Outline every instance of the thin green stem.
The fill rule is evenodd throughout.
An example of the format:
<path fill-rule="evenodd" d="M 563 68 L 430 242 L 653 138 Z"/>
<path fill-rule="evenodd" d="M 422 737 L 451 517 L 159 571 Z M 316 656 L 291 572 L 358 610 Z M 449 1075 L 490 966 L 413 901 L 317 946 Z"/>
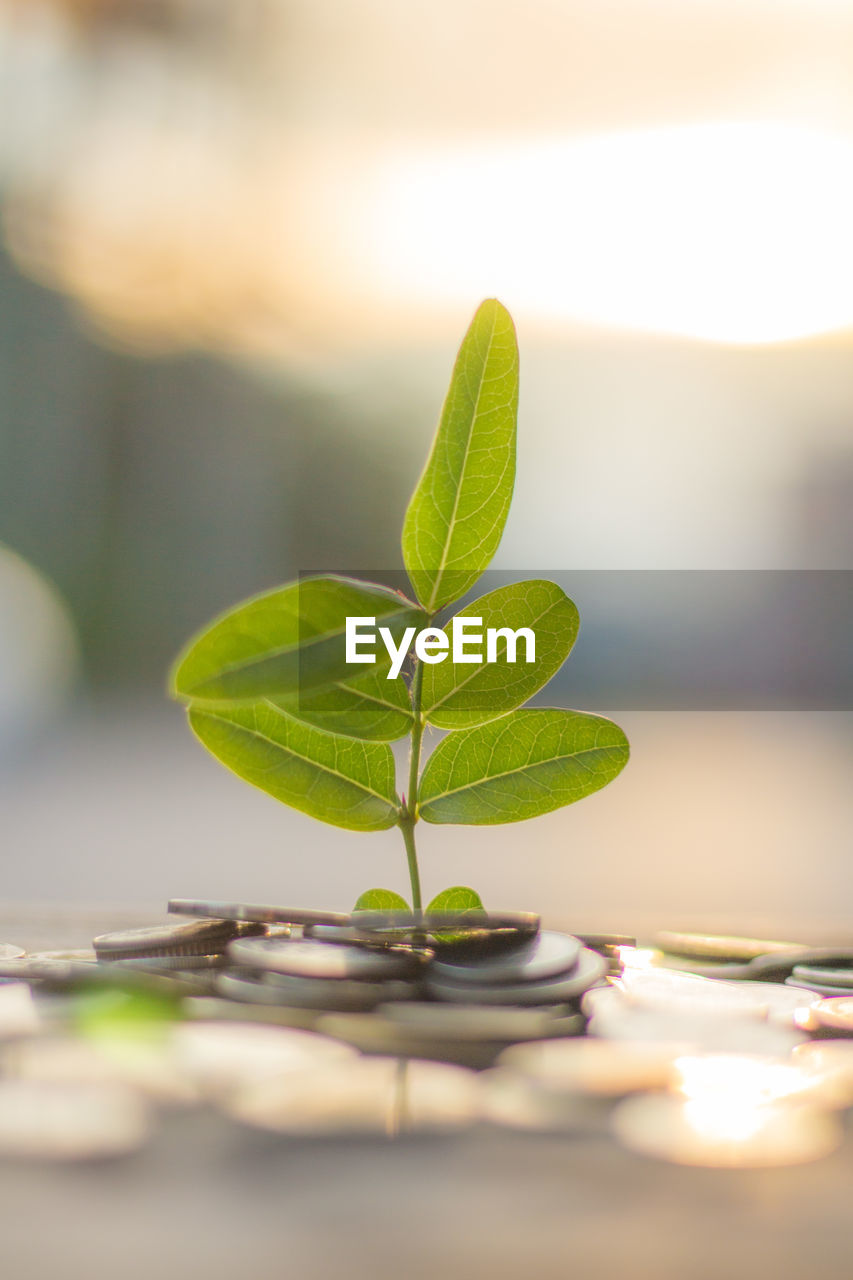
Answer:
<path fill-rule="evenodd" d="M 422 907 L 421 889 L 414 834 L 414 821 L 406 814 L 399 822 L 406 848 L 412 896 L 412 904 L 415 911 L 420 911 Z"/>
<path fill-rule="evenodd" d="M 422 908 L 420 881 L 414 832 L 414 827 L 418 819 L 418 786 L 421 749 L 424 726 L 424 718 L 421 710 L 423 671 L 423 664 L 416 659 L 412 685 L 412 705 L 414 720 L 411 735 L 408 786 L 404 805 L 399 821 L 406 848 L 412 894 L 413 909 L 419 912 Z"/>

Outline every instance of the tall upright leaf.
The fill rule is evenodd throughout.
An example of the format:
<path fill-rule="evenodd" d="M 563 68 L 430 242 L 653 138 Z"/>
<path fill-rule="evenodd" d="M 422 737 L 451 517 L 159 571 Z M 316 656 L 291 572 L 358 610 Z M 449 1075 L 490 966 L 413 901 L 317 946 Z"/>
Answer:
<path fill-rule="evenodd" d="M 488 661 L 488 646 L 480 648 L 481 661 L 460 663 L 452 661 L 452 648 L 443 662 L 424 666 L 421 704 L 427 720 L 438 727 L 459 730 L 493 720 L 520 706 L 547 683 L 568 656 L 578 632 L 578 613 L 576 607 L 557 584 L 546 580 L 533 579 L 496 589 L 467 606 L 456 618 L 480 618 L 484 636 L 490 630 L 515 632 L 524 629 L 534 633 L 534 660 L 529 663 L 524 636 L 508 650 L 508 637 L 497 635 L 494 655 L 496 660 Z M 454 619 L 444 628 L 452 643 Z"/>
<path fill-rule="evenodd" d="M 421 780 L 419 814 L 428 822 L 485 825 L 509 823 L 541 815 L 578 800 L 607 785 L 627 763 L 629 748 L 623 731 L 611 721 L 591 714 L 554 709 L 519 710 L 479 727 L 446 736 L 429 758 Z"/>
<path fill-rule="evenodd" d="M 194 734 L 215 757 L 234 773 L 283 802 L 319 820 L 352 830 L 373 831 L 389 828 L 396 822 L 399 801 L 396 795 L 394 761 L 388 744 L 370 743 L 325 732 L 296 720 L 266 701 L 247 706 L 224 706 L 214 709 L 189 708 L 189 722 Z"/>
<path fill-rule="evenodd" d="M 377 663 L 355 668 L 345 661 L 345 627 L 347 615 L 376 617 L 376 625 L 387 627 L 398 642 L 407 626 L 421 627 L 425 618 L 418 606 L 397 592 L 381 586 L 330 575 L 302 579 L 241 603 L 192 639 L 175 664 L 172 677 L 173 695 L 196 702 L 214 703 L 293 695 L 355 676 L 389 667 L 387 649 L 379 642 L 376 647 Z"/>
<path fill-rule="evenodd" d="M 402 538 L 403 558 L 418 598 L 429 614 L 460 597 L 474 584 L 491 561 L 502 535 L 514 487 L 518 390 L 518 354 L 514 326 L 508 311 L 492 298 L 479 306 L 460 348 L 429 459 L 406 512 Z"/>

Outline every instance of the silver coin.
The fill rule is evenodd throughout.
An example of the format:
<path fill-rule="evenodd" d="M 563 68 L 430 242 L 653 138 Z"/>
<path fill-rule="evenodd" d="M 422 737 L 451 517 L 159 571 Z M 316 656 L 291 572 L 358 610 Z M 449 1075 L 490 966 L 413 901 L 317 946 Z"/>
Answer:
<path fill-rule="evenodd" d="M 444 1061 L 479 1069 L 491 1066 L 502 1050 L 515 1041 L 515 1037 L 509 1033 L 511 1018 L 488 1020 L 488 1015 L 499 1011 L 486 1009 L 477 1011 L 487 1017 L 471 1017 L 467 1026 L 460 1022 L 442 1025 L 440 1021 L 422 1024 L 388 1015 L 388 1006 L 383 1006 L 375 1013 L 325 1015 L 318 1024 L 318 1029 L 338 1038 L 366 1053 Z M 575 1015 L 570 1033 L 566 1025 L 569 1019 L 559 1019 L 563 1026 L 563 1034 L 581 1034 L 586 1022 L 580 1015 Z M 508 1015 L 533 1011 L 510 1009 L 505 1011 Z"/>
<path fill-rule="evenodd" d="M 239 931 L 233 922 L 215 919 L 208 919 L 182 923 L 143 927 L 101 935 L 93 940 L 93 946 L 98 958 L 104 960 L 121 958 L 210 954 L 224 949 L 226 945 Z"/>
<path fill-rule="evenodd" d="M 222 902 L 186 899 L 171 899 L 168 904 L 168 911 L 175 914 L 206 917 L 223 920 L 272 924 L 289 924 L 301 926 L 320 924 L 344 926 L 351 924 L 350 915 L 338 912 L 320 911 L 261 904 L 234 904 Z"/>
<path fill-rule="evenodd" d="M 766 940 L 746 937 L 663 931 L 655 935 L 655 945 L 664 951 L 691 958 L 740 962 L 745 962 L 757 957 L 773 953 L 790 953 L 808 950 L 806 944 L 773 940 Z"/>
<path fill-rule="evenodd" d="M 492 1004 L 533 1005 L 558 1004 L 577 999 L 604 976 L 607 970 L 607 961 L 597 953 L 579 947 L 576 965 L 571 972 L 533 981 L 515 983 L 503 982 L 499 985 L 487 986 L 481 983 L 452 982 L 429 971 L 425 981 L 426 990 L 437 999 L 465 1003 L 469 1003 L 475 990 L 477 1002 Z"/>
<path fill-rule="evenodd" d="M 140 1147 L 149 1134 L 149 1112 L 138 1092 L 119 1086 L 55 1084 L 12 1079 L 0 1081 L 0 1155 L 50 1160 L 85 1160 L 123 1155 Z"/>
<path fill-rule="evenodd" d="M 27 959 L 31 961 L 56 961 L 76 964 L 91 963 L 97 962 L 96 952 L 90 948 L 80 948 L 78 949 L 63 949 L 43 951 L 29 953 Z"/>
<path fill-rule="evenodd" d="M 471 1125 L 479 1116 L 480 1086 L 476 1074 L 461 1067 L 422 1061 L 404 1062 L 394 1058 L 377 1057 L 356 1059 L 340 1065 L 296 1073 L 240 1091 L 229 1097 L 222 1107 L 230 1116 L 251 1126 L 293 1135 L 320 1134 L 379 1134 L 391 1137 L 411 1132 L 456 1130 Z"/>
<path fill-rule="evenodd" d="M 550 1040 L 512 1046 L 503 1052 L 499 1060 L 500 1067 L 522 1074 L 541 1086 L 555 1091 L 605 1097 L 617 1097 L 636 1092 L 668 1088 L 673 1082 L 678 1051 L 670 1045 L 651 1042 L 634 1043 L 585 1037 L 571 1040 Z"/>
<path fill-rule="evenodd" d="M 413 997 L 417 989 L 411 984 L 395 981 L 381 983 L 352 981 L 339 979 L 309 979 L 277 974 L 265 974 L 258 977 L 246 974 L 225 973 L 218 976 L 215 981 L 216 991 L 226 998 L 254 1003 L 286 1006 L 316 1010 L 345 1012 L 369 1010 L 384 1000 L 405 999 Z"/>
<path fill-rule="evenodd" d="M 793 970 L 791 975 L 793 979 L 806 985 L 816 982 L 825 986 L 834 987 L 853 988 L 853 968 L 847 967 L 829 967 L 814 965 L 796 965 Z"/>
<path fill-rule="evenodd" d="M 833 984 L 827 984 L 810 981 L 802 981 L 793 977 L 785 979 L 785 986 L 801 988 L 826 998 L 853 996 L 853 983 L 848 987 L 843 987 Z"/>
<path fill-rule="evenodd" d="M 410 947 L 386 947 L 381 949 L 326 943 L 310 939 L 299 941 L 271 939 L 236 940 L 229 947 L 228 953 L 230 961 L 239 966 L 297 977 L 336 980 L 376 981 L 414 976 L 423 968 L 427 955 Z"/>
<path fill-rule="evenodd" d="M 606 1130 L 607 1120 L 613 1105 L 612 1098 L 549 1090 L 520 1073 L 498 1066 L 481 1074 L 480 1081 L 482 1091 L 481 1106 L 482 1117 L 499 1126 L 536 1132 L 599 1135 Z"/>
<path fill-rule="evenodd" d="M 853 992 L 849 995 L 840 996 L 836 993 L 818 1002 L 814 1009 L 815 1014 L 821 1026 L 842 1033 L 853 1033 Z"/>
<path fill-rule="evenodd" d="M 0 961 L 12 960 L 25 957 L 26 951 L 15 944 L 5 943 L 0 943 Z"/>
<path fill-rule="evenodd" d="M 199 1092 L 175 1059 L 168 1041 L 159 1037 L 86 1038 L 52 1035 L 30 1038 L 5 1047 L 2 1058 L 2 1066 L 5 1077 L 56 1085 L 88 1086 L 92 1089 L 117 1085 L 139 1091 L 154 1102 L 169 1105 L 192 1105 L 200 1100 Z"/>
<path fill-rule="evenodd" d="M 816 1022 L 811 1011 L 821 998 L 818 994 L 805 989 L 797 988 L 784 984 L 765 982 L 746 982 L 739 984 L 740 989 L 745 989 L 752 994 L 759 1005 L 766 1009 L 766 1015 L 770 1021 L 793 1026 L 805 1030 L 815 1030 Z"/>
<path fill-rule="evenodd" d="M 814 1079 L 818 1100 L 828 1106 L 845 1109 L 853 1105 L 853 1041 L 846 1039 L 825 1039 L 811 1041 L 797 1047 L 792 1053 L 792 1061 L 796 1067 Z"/>
<path fill-rule="evenodd" d="M 346 1045 L 314 1031 L 259 1024 L 213 1021 L 194 1021 L 173 1027 L 169 1043 L 169 1051 L 179 1070 L 193 1082 L 203 1096 L 210 1098 L 221 1097 L 238 1088 L 272 1079 L 278 1080 L 284 1074 L 352 1060 L 355 1052 Z"/>
<path fill-rule="evenodd" d="M 735 1106 L 723 1107 L 719 1101 L 684 1100 L 664 1095 L 638 1095 L 619 1103 L 612 1117 L 612 1132 L 623 1145 L 635 1152 L 678 1164 L 717 1168 L 757 1168 L 790 1165 L 819 1159 L 831 1153 L 841 1142 L 841 1130 L 836 1119 L 826 1112 L 807 1106 L 754 1106 L 746 1116 Z"/>
<path fill-rule="evenodd" d="M 109 964 L 114 967 L 126 970 L 166 974 L 176 972 L 193 973 L 224 968 L 226 960 L 223 953 L 215 954 L 191 954 L 144 956 L 123 957 L 110 960 Z"/>
<path fill-rule="evenodd" d="M 410 1001 L 382 1004 L 376 1011 L 390 1020 L 429 1036 L 441 1037 L 453 1040 L 486 1040 L 512 1042 L 543 1039 L 551 1036 L 570 1035 L 584 1022 L 569 1006 L 552 1006 L 544 1009 L 474 1004 L 451 1004 Z"/>
<path fill-rule="evenodd" d="M 569 973 L 577 963 L 581 950 L 581 943 L 570 935 L 543 930 L 534 938 L 506 954 L 475 960 L 435 960 L 431 968 L 432 977 L 436 980 L 448 980 L 454 983 L 491 986 L 500 983 L 516 983 L 537 982 Z"/>
<path fill-rule="evenodd" d="M 34 1035 L 42 1029 L 42 1020 L 28 984 L 12 982 L 0 988 L 0 1041 L 16 1037 Z"/>

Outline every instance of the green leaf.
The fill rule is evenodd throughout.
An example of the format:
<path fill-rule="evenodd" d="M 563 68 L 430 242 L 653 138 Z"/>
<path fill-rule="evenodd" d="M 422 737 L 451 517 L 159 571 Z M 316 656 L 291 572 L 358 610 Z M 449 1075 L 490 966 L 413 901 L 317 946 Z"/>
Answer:
<path fill-rule="evenodd" d="M 454 886 L 441 892 L 431 901 L 426 909 L 427 913 L 432 912 L 449 912 L 458 911 L 462 912 L 472 910 L 485 911 L 482 900 L 475 890 L 466 886 Z"/>
<path fill-rule="evenodd" d="M 623 731 L 613 722 L 591 714 L 554 709 L 520 710 L 482 726 L 446 736 L 429 758 L 421 780 L 419 815 L 429 822 L 487 825 L 518 821 L 544 814 L 582 798 L 605 786 L 623 769 L 630 751 Z"/>
<path fill-rule="evenodd" d="M 395 768 L 390 746 L 331 734 L 298 721 L 270 703 L 262 701 L 250 706 L 227 706 L 214 709 L 189 708 L 190 727 L 205 747 L 232 772 L 283 802 L 319 820 L 352 830 L 373 831 L 389 828 L 396 823 L 399 804 L 395 791 Z"/>
<path fill-rule="evenodd" d="M 401 895 L 393 891 L 380 888 L 374 888 L 366 891 L 361 894 L 355 904 L 352 912 L 367 911 L 410 911 L 409 905 Z"/>
<path fill-rule="evenodd" d="M 282 709 L 301 720 L 327 731 L 366 740 L 393 741 L 409 733 L 414 721 L 407 687 L 401 679 L 389 679 L 384 671 L 371 668 L 366 675 L 315 690 L 270 699 Z"/>
<path fill-rule="evenodd" d="M 422 627 L 425 619 L 420 608 L 397 591 L 337 576 L 319 576 L 298 581 L 247 600 L 217 620 L 191 641 L 174 665 L 171 690 L 176 697 L 209 704 L 297 694 L 371 671 L 387 670 L 391 663 L 386 648 L 379 639 L 375 648 L 377 662 L 367 667 L 348 665 L 345 659 L 345 623 L 348 616 L 376 617 L 376 626 L 388 627 L 397 643 L 407 626 Z"/>
<path fill-rule="evenodd" d="M 456 730 L 470 727 L 493 720 L 522 705 L 552 677 L 568 656 L 577 635 L 579 621 L 576 606 L 555 583 L 544 580 L 530 580 L 497 589 L 471 604 L 456 617 L 462 618 L 481 617 L 484 637 L 488 628 L 531 629 L 535 637 L 535 662 L 527 663 L 524 637 L 519 638 L 514 663 L 507 662 L 507 641 L 502 637 L 498 638 L 496 651 L 497 661 L 488 663 L 485 642 L 481 650 L 483 662 L 456 665 L 449 654 L 442 663 L 424 665 L 422 692 L 422 707 L 429 722 L 439 727 Z M 452 621 L 444 629 L 452 641 Z M 469 642 L 466 647 L 470 653 L 477 648 Z"/>
<path fill-rule="evenodd" d="M 477 580 L 493 558 L 503 532 L 514 486 L 518 387 L 518 351 L 512 318 L 502 305 L 493 299 L 481 303 L 460 347 L 432 449 L 405 516 L 402 539 L 403 558 L 417 596 L 430 614 L 463 595 Z"/>

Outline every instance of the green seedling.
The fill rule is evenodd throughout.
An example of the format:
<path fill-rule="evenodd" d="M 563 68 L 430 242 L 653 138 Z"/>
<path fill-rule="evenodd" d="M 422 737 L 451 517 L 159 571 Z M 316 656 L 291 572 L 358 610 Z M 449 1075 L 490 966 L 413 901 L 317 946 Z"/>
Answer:
<path fill-rule="evenodd" d="M 403 519 L 402 552 L 414 599 L 379 585 L 331 574 L 305 578 L 250 599 L 221 617 L 191 641 L 174 665 L 170 692 L 187 706 L 190 727 L 205 747 L 236 775 L 316 819 L 360 832 L 399 827 L 405 844 L 414 910 L 423 909 L 415 834 L 418 822 L 486 825 L 514 822 L 550 812 L 601 789 L 622 770 L 630 754 L 625 734 L 612 721 L 589 713 L 555 708 L 520 709 L 562 666 L 578 634 L 578 609 L 555 582 L 536 579 L 494 589 L 444 622 L 444 610 L 469 592 L 487 568 L 501 539 L 514 487 L 519 354 L 512 319 L 501 303 L 489 299 L 479 307 L 459 351 L 431 452 Z M 427 909 L 460 911 L 483 908 L 474 890 L 458 885 L 439 894 Z M 358 899 L 356 910 L 408 910 L 405 900 L 391 890 L 370 889 Z M 398 795 L 391 741 L 410 739 L 406 789 Z M 427 725 L 448 731 L 421 768 L 422 743 Z M 470 639 L 483 635 L 478 654 Z M 414 639 L 416 651 L 401 665 Z"/>

